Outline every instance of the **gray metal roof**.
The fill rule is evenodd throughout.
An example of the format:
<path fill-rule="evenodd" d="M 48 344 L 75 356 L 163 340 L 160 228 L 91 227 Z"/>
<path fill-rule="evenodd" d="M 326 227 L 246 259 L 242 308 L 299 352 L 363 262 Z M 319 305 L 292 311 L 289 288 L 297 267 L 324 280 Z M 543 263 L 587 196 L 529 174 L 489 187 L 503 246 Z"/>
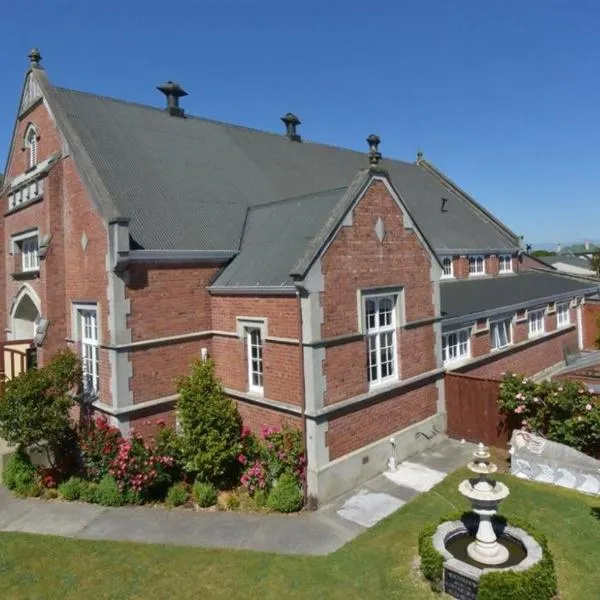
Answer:
<path fill-rule="evenodd" d="M 571 278 L 548 272 L 537 271 L 497 277 L 448 281 L 442 282 L 440 286 L 442 315 L 445 320 L 465 315 L 471 315 L 518 305 L 533 304 L 538 300 L 542 301 L 553 296 L 568 295 L 581 295 L 598 291 L 599 285 L 587 281 Z"/>
<path fill-rule="evenodd" d="M 249 209 L 240 252 L 222 272 L 214 283 L 212 288 L 225 287 L 285 286 L 293 284 L 290 274 L 298 259 L 305 254 L 312 240 L 317 236 L 328 216 L 344 195 L 346 188 L 342 188 L 254 207 Z"/>
<path fill-rule="evenodd" d="M 556 255 L 554 256 L 549 256 L 539 257 L 542 261 L 550 265 L 554 265 L 558 263 L 561 263 L 586 269 L 591 269 L 591 262 L 588 258 L 584 257 L 577 256 L 571 255 Z"/>
<path fill-rule="evenodd" d="M 237 250 L 242 244 L 245 217 L 249 208 L 279 200 L 347 187 L 361 168 L 367 167 L 367 154 L 309 142 L 291 142 L 284 136 L 193 117 L 181 118 L 170 116 L 163 110 L 54 87 L 50 96 L 66 121 L 73 138 L 89 158 L 85 168 L 96 170 L 89 178 L 98 177 L 121 216 L 130 218 L 130 233 L 137 244 L 146 249 L 176 249 Z M 422 166 L 384 158 L 380 165 L 389 171 L 392 182 L 430 245 L 439 253 L 464 250 L 515 250 L 519 241 L 489 216 Z M 302 218 L 300 208 L 295 218 Z M 442 211 L 442 199 L 447 200 Z"/>

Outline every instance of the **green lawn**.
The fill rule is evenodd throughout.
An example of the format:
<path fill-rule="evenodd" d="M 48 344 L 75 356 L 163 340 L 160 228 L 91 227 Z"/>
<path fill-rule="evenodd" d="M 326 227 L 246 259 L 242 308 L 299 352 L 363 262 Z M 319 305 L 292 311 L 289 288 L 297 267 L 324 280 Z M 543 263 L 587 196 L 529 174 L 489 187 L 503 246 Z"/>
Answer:
<path fill-rule="evenodd" d="M 147 600 L 215 598 L 229 600 L 247 598 L 286 600 L 311 598 L 326 599 L 391 599 L 416 600 L 436 598 L 414 569 L 417 535 L 422 525 L 466 504 L 456 490 L 457 484 L 467 473 L 459 470 L 427 494 L 422 495 L 395 514 L 329 557 L 295 557 L 239 551 L 206 550 L 125 543 L 80 541 L 52 537 L 0 533 L 0 598 L 8 600 L 142 599 Z M 561 600 L 598 600 L 600 593 L 600 500 L 557 488 L 527 483 L 504 475 L 499 477 L 510 485 L 512 494 L 503 506 L 506 516 L 518 514 L 546 533 L 556 561 Z"/>

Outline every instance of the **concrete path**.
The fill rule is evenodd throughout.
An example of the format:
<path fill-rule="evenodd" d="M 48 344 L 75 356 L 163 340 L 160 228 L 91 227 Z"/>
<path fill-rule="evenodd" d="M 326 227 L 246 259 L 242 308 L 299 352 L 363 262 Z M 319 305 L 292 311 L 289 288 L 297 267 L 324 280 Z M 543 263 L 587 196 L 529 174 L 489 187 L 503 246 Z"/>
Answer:
<path fill-rule="evenodd" d="M 446 439 L 434 449 L 414 456 L 410 460 L 400 464 L 395 472 L 382 474 L 332 503 L 315 511 L 292 516 L 251 514 L 228 512 L 197 512 L 147 507 L 106 508 L 82 503 L 48 502 L 37 499 L 16 499 L 5 489 L 0 486 L 0 531 L 12 531 L 56 535 L 81 539 L 118 540 L 176 545 L 258 550 L 289 554 L 326 555 L 336 550 L 365 530 L 401 507 L 413 497 L 429 489 L 458 467 L 465 465 L 472 456 L 473 446 Z"/>

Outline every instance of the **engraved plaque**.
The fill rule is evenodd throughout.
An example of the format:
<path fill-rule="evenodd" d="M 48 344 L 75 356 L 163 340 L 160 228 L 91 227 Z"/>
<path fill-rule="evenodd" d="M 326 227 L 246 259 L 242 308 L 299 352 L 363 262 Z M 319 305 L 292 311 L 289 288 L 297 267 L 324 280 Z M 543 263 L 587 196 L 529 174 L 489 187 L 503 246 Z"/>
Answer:
<path fill-rule="evenodd" d="M 444 590 L 446 593 L 459 600 L 477 600 L 478 588 L 478 582 L 462 574 L 444 567 Z"/>

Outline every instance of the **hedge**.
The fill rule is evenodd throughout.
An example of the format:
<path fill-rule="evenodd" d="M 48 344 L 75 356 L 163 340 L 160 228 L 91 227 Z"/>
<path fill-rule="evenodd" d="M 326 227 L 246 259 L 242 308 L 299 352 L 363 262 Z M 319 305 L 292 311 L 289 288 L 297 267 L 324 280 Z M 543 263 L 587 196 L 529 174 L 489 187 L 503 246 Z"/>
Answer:
<path fill-rule="evenodd" d="M 543 553 L 542 559 L 531 568 L 525 571 L 493 571 L 482 575 L 479 582 L 478 595 L 478 600 L 519 600 L 523 598 L 530 600 L 550 600 L 556 596 L 557 592 L 556 577 L 553 558 L 548 546 L 546 537 L 527 523 L 517 518 L 511 518 L 509 524 L 525 531 L 535 539 L 541 546 Z M 418 546 L 421 563 L 421 570 L 425 578 L 430 582 L 432 589 L 442 591 L 443 569 L 444 557 L 433 547 L 433 536 L 441 523 L 448 521 L 454 521 L 477 516 L 472 513 L 454 513 L 447 516 L 436 523 L 427 526 L 420 532 Z M 506 523 L 507 519 L 498 515 L 494 520 L 501 523 Z"/>

